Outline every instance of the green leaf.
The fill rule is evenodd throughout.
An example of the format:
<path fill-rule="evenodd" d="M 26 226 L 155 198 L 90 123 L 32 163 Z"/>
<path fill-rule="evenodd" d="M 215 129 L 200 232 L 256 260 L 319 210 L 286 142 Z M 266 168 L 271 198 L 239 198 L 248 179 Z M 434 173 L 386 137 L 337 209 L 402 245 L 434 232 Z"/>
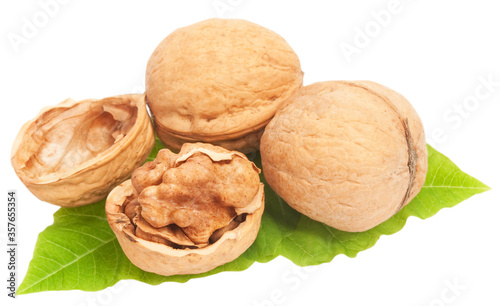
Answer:
<path fill-rule="evenodd" d="M 46 228 L 39 236 L 28 271 L 16 294 L 22 294 L 52 290 L 69 290 L 76 289 L 88 291 L 97 291 L 112 285 L 123 279 L 133 279 L 155 285 L 166 281 L 185 282 L 193 278 L 202 277 L 225 271 L 238 271 L 245 270 L 255 262 L 267 262 L 281 255 L 302 266 L 319 264 L 331 261 L 336 255 L 343 254 L 353 258 L 359 252 L 372 247 L 381 235 L 389 235 L 401 230 L 410 216 L 415 216 L 423 219 L 431 217 L 443 208 L 453 206 L 476 194 L 489 190 L 487 186 L 463 172 L 445 156 L 428 145 L 429 159 L 429 168 L 425 185 L 414 200 L 393 217 L 373 229 L 359 233 L 352 233 L 340 231 L 310 219 L 291 208 L 265 184 L 266 207 L 259 234 L 253 245 L 237 259 L 206 273 L 195 275 L 182 275 L 166 277 L 143 271 L 133 265 L 123 253 L 117 240 L 109 227 L 104 210 L 104 201 L 77 208 L 61 208 L 54 214 L 54 224 Z M 162 147 L 158 141 L 149 159 L 153 159 Z M 260 168 L 260 154 L 249 155 Z"/>

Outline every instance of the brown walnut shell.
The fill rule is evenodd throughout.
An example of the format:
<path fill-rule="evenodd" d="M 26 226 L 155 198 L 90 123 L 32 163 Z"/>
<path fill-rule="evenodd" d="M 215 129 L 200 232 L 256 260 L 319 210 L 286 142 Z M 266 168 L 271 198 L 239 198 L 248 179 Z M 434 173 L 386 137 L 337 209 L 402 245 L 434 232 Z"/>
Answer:
<path fill-rule="evenodd" d="M 30 191 L 41 200 L 61 206 L 72 207 L 91 203 L 104 199 L 111 189 L 129 177 L 133 170 L 143 163 L 149 154 L 155 142 L 153 127 L 146 108 L 145 95 L 131 94 L 95 100 L 91 99 L 80 101 L 68 99 L 53 107 L 44 108 L 34 119 L 24 124 L 14 142 L 11 154 L 11 163 L 17 175 Z"/>
<path fill-rule="evenodd" d="M 423 126 L 415 110 L 402 95 L 377 83 L 366 81 L 333 81 L 313 84 L 302 88 L 276 115 L 266 128 L 261 141 L 262 164 L 265 177 L 270 186 L 292 207 L 311 218 L 341 230 L 357 232 L 367 230 L 388 219 L 414 198 L 424 184 L 427 170 L 427 152 Z"/>
<path fill-rule="evenodd" d="M 248 152 L 258 150 L 260 138 L 264 128 L 281 104 L 301 86 L 303 75 L 298 57 L 284 39 L 274 32 L 248 21 L 232 19 L 209 19 L 174 31 L 159 44 L 148 61 L 146 75 L 146 90 L 147 100 L 152 112 L 158 137 L 169 147 L 179 151 L 183 143 L 200 141 L 214 144 L 233 150 Z"/>
<path fill-rule="evenodd" d="M 107 198 L 105 207 L 108 221 L 124 252 L 134 265 L 146 271 L 162 275 L 189 274 L 203 273 L 237 258 L 254 242 L 259 231 L 261 218 L 264 210 L 264 187 L 259 178 L 260 170 L 241 153 L 208 144 L 192 143 L 184 144 L 178 155 L 166 149 L 160 150 L 156 159 L 135 170 L 131 178 L 112 190 Z"/>

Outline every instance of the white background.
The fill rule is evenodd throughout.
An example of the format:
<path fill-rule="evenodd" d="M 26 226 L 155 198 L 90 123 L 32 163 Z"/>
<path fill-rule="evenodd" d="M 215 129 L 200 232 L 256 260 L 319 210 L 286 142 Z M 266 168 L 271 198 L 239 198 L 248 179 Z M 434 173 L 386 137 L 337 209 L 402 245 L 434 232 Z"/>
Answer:
<path fill-rule="evenodd" d="M 467 172 L 494 188 L 426 220 L 410 218 L 402 231 L 391 236 L 385 236 L 372 248 L 351 259 L 341 255 L 330 263 L 309 269 L 298 268 L 282 257 L 266 264 L 255 264 L 246 271 L 224 273 L 182 284 L 170 283 L 152 286 L 134 281 L 125 281 L 100 292 L 63 291 L 31 294 L 12 299 L 6 297 L 7 259 L 5 250 L 0 252 L 1 305 L 10 305 L 98 305 L 147 304 L 259 305 L 499 305 L 500 271 L 499 144 L 500 85 L 495 86 L 475 97 L 481 77 L 500 82 L 500 27 L 499 8 L 495 1 L 368 0 L 364 1 L 260 1 L 245 0 L 167 1 L 67 1 L 51 8 L 50 16 L 44 12 L 42 1 L 2 1 L 0 8 L 0 81 L 2 113 L 1 127 L 3 144 L 1 152 L 2 192 L 15 188 L 19 196 L 19 281 L 24 277 L 39 233 L 50 224 L 57 207 L 39 201 L 23 186 L 10 166 L 10 147 L 22 124 L 36 115 L 42 107 L 55 104 L 70 96 L 75 99 L 96 98 L 144 90 L 144 77 L 147 60 L 157 44 L 174 29 L 213 17 L 244 18 L 274 30 L 286 39 L 299 56 L 305 76 L 304 84 L 327 80 L 373 80 L 397 90 L 411 101 L 423 120 L 429 142 Z M 15 35 L 22 36 L 26 22 L 37 22 L 36 31 L 17 44 L 11 41 Z M 6 203 L 0 213 L 1 250 L 6 244 Z M 349 44 L 358 50 L 349 57 L 344 54 L 341 47 Z M 443 133 L 445 140 L 433 137 L 434 133 Z M 227 8 L 217 11 L 215 5 Z"/>

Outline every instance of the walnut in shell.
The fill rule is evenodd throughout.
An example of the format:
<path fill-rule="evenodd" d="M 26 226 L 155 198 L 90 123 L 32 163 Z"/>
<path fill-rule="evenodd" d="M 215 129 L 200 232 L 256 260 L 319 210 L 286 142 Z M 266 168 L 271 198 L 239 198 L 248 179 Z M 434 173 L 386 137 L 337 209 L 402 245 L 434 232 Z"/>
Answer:
<path fill-rule="evenodd" d="M 202 273 L 235 259 L 251 245 L 257 236 L 264 207 L 264 190 L 259 178 L 260 170 L 241 153 L 208 144 L 194 143 L 186 143 L 177 155 L 166 149 L 160 150 L 155 160 L 145 164 L 134 171 L 131 178 L 112 190 L 106 201 L 106 212 L 109 223 L 126 255 L 132 263 L 143 270 L 163 275 Z"/>
<path fill-rule="evenodd" d="M 143 163 L 149 154 L 155 142 L 152 124 L 148 114 L 144 95 L 132 94 L 118 96 L 97 100 L 76 101 L 68 99 L 53 107 L 44 108 L 34 119 L 23 125 L 14 142 L 11 155 L 11 162 L 17 175 L 30 191 L 41 200 L 57 205 L 69 207 L 84 205 L 103 199 L 111 189 L 129 177 L 134 169 Z"/>
<path fill-rule="evenodd" d="M 427 166 L 427 152 L 423 126 L 415 110 L 403 96 L 388 88 L 373 82 L 363 81 L 349 82 L 345 81 L 314 83 L 302 88 L 276 115 L 266 128 L 261 141 L 262 165 L 265 177 L 272 188 L 291 206 L 311 218 L 341 230 L 358 232 L 367 230 L 388 219 L 413 199 L 420 190 L 426 178 Z"/>
<path fill-rule="evenodd" d="M 207 142 L 243 152 L 258 150 L 260 137 L 265 126 L 273 116 L 280 105 L 302 85 L 302 73 L 298 57 L 284 39 L 277 34 L 265 28 L 245 20 L 223 19 L 209 19 L 177 30 L 166 37 L 156 48 L 148 61 L 146 75 L 146 96 L 154 118 L 156 132 L 161 140 L 169 147 L 178 150 L 184 142 Z"/>

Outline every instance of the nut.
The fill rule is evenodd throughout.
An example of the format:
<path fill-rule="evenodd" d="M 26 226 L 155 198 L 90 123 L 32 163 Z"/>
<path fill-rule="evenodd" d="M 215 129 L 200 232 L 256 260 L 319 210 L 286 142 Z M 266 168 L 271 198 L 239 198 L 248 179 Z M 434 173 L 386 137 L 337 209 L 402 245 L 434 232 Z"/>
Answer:
<path fill-rule="evenodd" d="M 420 190 L 426 178 L 427 156 L 425 137 L 422 124 L 415 110 L 403 96 L 388 88 L 373 82 L 363 81 L 349 82 L 345 81 L 314 83 L 301 89 L 276 115 L 266 128 L 261 141 L 262 164 L 266 181 L 292 207 L 311 218 L 341 230 L 357 232 L 369 229 L 388 219 L 413 199 Z"/>
<path fill-rule="evenodd" d="M 202 273 L 235 259 L 251 245 L 257 236 L 264 207 L 264 190 L 259 178 L 260 170 L 241 153 L 208 144 L 194 143 L 186 143 L 177 155 L 166 149 L 160 150 L 155 160 L 147 163 L 133 171 L 131 180 L 126 181 L 111 191 L 106 201 L 106 212 L 109 223 L 126 255 L 132 263 L 143 270 L 163 275 Z"/>
<path fill-rule="evenodd" d="M 146 78 L 146 96 L 154 118 L 156 131 L 160 139 L 169 147 L 177 150 L 186 142 L 207 142 L 243 152 L 258 150 L 260 137 L 264 128 L 281 104 L 301 86 L 303 75 L 298 57 L 284 39 L 277 34 L 263 27 L 244 20 L 218 19 L 209 19 L 174 31 L 161 42 L 151 56 L 147 65 Z"/>
<path fill-rule="evenodd" d="M 44 108 L 34 119 L 23 125 L 14 142 L 11 155 L 11 163 L 17 175 L 30 191 L 41 200 L 61 206 L 72 207 L 91 203 L 103 199 L 111 189 L 129 177 L 133 170 L 145 161 L 154 144 L 154 131 L 146 109 L 145 95 L 122 95 L 98 100 L 90 100 L 76 101 L 68 99 L 53 107 Z"/>

